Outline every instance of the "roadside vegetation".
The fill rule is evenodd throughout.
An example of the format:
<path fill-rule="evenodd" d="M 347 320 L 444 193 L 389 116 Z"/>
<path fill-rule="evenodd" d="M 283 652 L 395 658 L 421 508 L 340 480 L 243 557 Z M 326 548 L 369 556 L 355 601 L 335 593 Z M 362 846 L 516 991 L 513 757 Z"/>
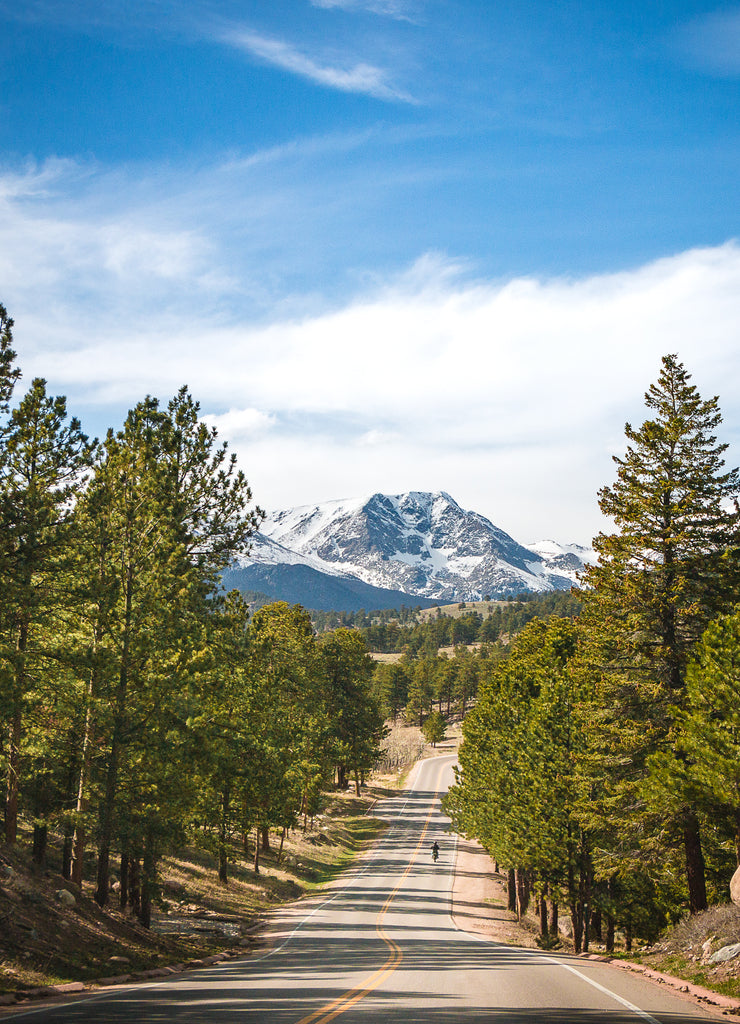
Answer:
<path fill-rule="evenodd" d="M 656 943 L 666 928 L 728 900 L 730 879 L 740 861 L 740 804 L 738 800 L 740 660 L 740 524 L 738 471 L 726 469 L 716 432 L 721 420 L 717 398 L 703 401 L 676 357 L 666 356 L 658 379 L 645 396 L 649 417 L 638 430 L 626 425 L 627 454 L 616 459 L 616 482 L 600 491 L 600 507 L 615 529 L 595 539 L 598 561 L 584 573 L 583 611 L 577 619 L 552 618 L 530 621 L 509 646 L 507 656 L 481 683 L 476 704 L 465 720 L 457 781 L 445 803 L 458 831 L 479 839 L 497 862 L 508 870 L 510 908 L 522 916 L 531 903 L 537 907 L 542 945 L 559 942 L 558 916 L 567 915 L 576 953 L 596 942 L 608 951 Z"/>
<path fill-rule="evenodd" d="M 80 888 L 66 883 L 61 874 L 62 837 L 54 834 L 49 845 L 47 867 L 41 872 L 31 857 L 31 835 L 22 828 L 18 844 L 11 850 L 5 848 L 0 873 L 0 919 L 3 923 L 0 944 L 0 992 L 20 998 L 39 987 L 72 982 L 101 983 L 226 952 L 232 955 L 247 955 L 259 941 L 258 928 L 265 915 L 283 903 L 296 901 L 334 878 L 379 835 L 384 826 L 367 812 L 375 799 L 389 791 L 379 786 L 357 798 L 349 793 L 326 795 L 321 812 L 306 828 L 291 829 L 280 847 L 280 834 L 268 835 L 269 847 L 262 850 L 260 874 L 255 876 L 252 859 L 235 843 L 230 851 L 232 875 L 227 886 L 219 882 L 217 860 L 193 835 L 191 843 L 161 859 L 158 892 L 148 929 L 141 925 L 131 907 L 122 908 L 115 902 L 103 911 L 93 899 L 96 881 L 93 863 Z M 120 891 L 117 870 L 113 875 L 114 894 Z"/>
<path fill-rule="evenodd" d="M 483 607 L 316 616 L 280 601 L 252 610 L 239 594 L 220 592 L 221 571 L 246 550 L 262 516 L 242 475 L 184 387 L 165 406 L 146 396 L 102 442 L 90 440 L 40 378 L 12 405 L 20 376 L 12 346 L 12 321 L 0 306 L 0 770 L 3 775 L 4 832 L 0 851 L 0 956 L 6 987 L 28 987 L 42 978 L 87 978 L 111 964 L 132 968 L 252 941 L 243 931 L 267 907 L 301 895 L 329 878 L 375 835 L 378 825 L 363 815 L 372 799 L 368 780 L 380 768 L 390 781 L 463 722 L 457 781 L 444 804 L 458 832 L 479 840 L 508 879 L 508 907 L 522 919 L 535 907 L 541 946 L 557 945 L 566 918 L 576 953 L 597 945 L 657 958 L 685 957 L 686 971 L 702 972 L 718 935 L 704 935 L 701 954 L 662 948 L 668 928 L 726 903 L 729 879 L 740 860 L 740 520 L 738 471 L 724 468 L 718 399 L 702 400 L 677 358 L 665 356 L 659 378 L 646 395 L 648 418 L 639 429 L 626 428 L 626 454 L 616 461 L 616 481 L 600 491 L 600 506 L 614 528 L 594 540 L 598 561 L 585 572 L 582 592 L 485 602 Z M 232 928 L 194 928 L 195 917 L 232 919 Z"/>

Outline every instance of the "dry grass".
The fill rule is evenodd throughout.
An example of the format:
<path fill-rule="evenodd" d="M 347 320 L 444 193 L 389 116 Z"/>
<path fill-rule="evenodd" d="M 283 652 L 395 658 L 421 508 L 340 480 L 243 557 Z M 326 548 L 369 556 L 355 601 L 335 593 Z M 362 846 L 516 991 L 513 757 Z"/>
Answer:
<path fill-rule="evenodd" d="M 189 846 L 161 863 L 162 890 L 149 932 L 117 907 L 116 899 L 102 912 L 92 898 L 94 880 L 90 875 L 78 892 L 53 869 L 32 869 L 26 835 L 13 849 L 0 844 L 0 994 L 69 981 L 87 981 L 125 973 L 130 974 L 226 950 L 248 948 L 255 943 L 249 933 L 269 909 L 297 899 L 336 876 L 355 855 L 375 839 L 385 826 L 366 813 L 375 799 L 385 791 L 367 789 L 360 798 L 350 794 L 327 794 L 324 811 L 311 822 L 305 833 L 299 827 L 286 837 L 282 857 L 278 857 L 280 835 L 271 835 L 271 850 L 261 854 L 259 875 L 237 845 L 232 848 L 231 877 L 227 886 L 219 885 L 214 857 L 200 846 Z M 64 887 L 76 896 L 75 906 L 65 907 L 55 894 Z M 59 850 L 52 843 L 51 862 L 59 863 Z"/>
<path fill-rule="evenodd" d="M 439 613 L 443 616 L 454 618 L 459 618 L 472 612 L 477 612 L 485 618 L 492 614 L 497 606 L 506 607 L 512 602 L 491 600 L 489 601 L 477 601 L 461 602 L 465 606 L 461 608 L 459 603 L 444 605 L 439 607 Z M 437 607 L 419 610 L 418 617 L 419 622 L 428 622 L 437 617 L 438 611 Z"/>
<path fill-rule="evenodd" d="M 710 956 L 722 947 L 740 942 L 740 908 L 731 903 L 710 907 L 706 912 L 686 917 L 660 940 L 655 946 L 628 957 L 655 969 L 728 996 L 740 998 L 740 957 L 723 963 L 711 964 Z"/>

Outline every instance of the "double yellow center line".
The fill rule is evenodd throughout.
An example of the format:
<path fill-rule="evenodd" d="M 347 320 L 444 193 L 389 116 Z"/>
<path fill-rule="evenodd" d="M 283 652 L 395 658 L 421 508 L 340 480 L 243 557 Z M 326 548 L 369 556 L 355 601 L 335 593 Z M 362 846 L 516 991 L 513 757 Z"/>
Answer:
<path fill-rule="evenodd" d="M 376 932 L 387 946 L 389 951 L 388 958 L 383 966 L 367 978 L 363 984 L 347 991 L 341 996 L 300 1020 L 296 1024 L 327 1024 L 343 1013 L 381 985 L 385 978 L 394 972 L 403 959 L 403 952 L 396 942 L 387 935 L 383 927 L 383 922 L 392 902 L 400 890 L 414 863 L 423 844 L 436 803 L 440 788 L 438 785 L 417 844 L 407 866 L 397 884 L 387 898 L 376 919 Z"/>

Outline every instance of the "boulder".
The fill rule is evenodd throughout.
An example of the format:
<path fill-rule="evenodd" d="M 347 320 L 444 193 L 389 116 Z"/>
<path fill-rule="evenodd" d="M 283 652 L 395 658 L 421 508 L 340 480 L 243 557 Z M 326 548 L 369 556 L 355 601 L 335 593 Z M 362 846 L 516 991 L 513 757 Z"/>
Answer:
<path fill-rule="evenodd" d="M 740 955 L 740 943 L 736 943 L 736 944 L 725 946 L 720 949 L 709 958 L 709 963 L 719 963 L 728 961 L 733 959 Z"/>
<path fill-rule="evenodd" d="M 737 905 L 740 905 L 740 867 L 738 867 L 732 877 L 730 884 L 730 893 L 732 901 Z"/>
<path fill-rule="evenodd" d="M 58 902 L 67 907 L 74 907 L 76 904 L 76 899 L 74 894 L 65 889 L 56 890 L 55 896 Z"/>

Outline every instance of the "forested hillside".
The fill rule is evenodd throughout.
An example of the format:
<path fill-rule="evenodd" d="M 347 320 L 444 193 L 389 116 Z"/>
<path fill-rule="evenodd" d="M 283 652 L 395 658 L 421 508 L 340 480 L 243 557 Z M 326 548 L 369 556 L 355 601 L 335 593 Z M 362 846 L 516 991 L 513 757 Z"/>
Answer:
<path fill-rule="evenodd" d="M 252 611 L 238 592 L 223 593 L 220 575 L 237 553 L 245 554 L 261 519 L 248 485 L 185 387 L 165 405 L 147 396 L 101 441 L 92 441 L 40 378 L 12 405 L 20 376 L 12 346 L 12 321 L 0 306 L 0 756 L 6 849 L 29 839 L 35 865 L 45 865 L 50 831 L 61 840 L 61 874 L 79 885 L 94 864 L 96 902 L 110 907 L 114 856 L 118 902 L 148 927 L 161 857 L 191 842 L 209 851 L 221 884 L 228 884 L 234 843 L 252 840 L 255 873 L 270 830 L 293 828 L 315 814 L 327 787 L 360 787 L 378 758 L 387 721 L 402 718 L 436 744 L 453 716 L 464 719 L 458 778 L 445 804 L 458 831 L 478 838 L 510 876 L 511 908 L 538 900 L 543 944 L 555 940 L 559 910 L 566 907 L 577 951 L 595 934 L 611 949 L 616 935 L 653 938 L 667 922 L 726 898 L 728 881 L 740 858 L 740 524 L 738 471 L 725 469 L 718 399 L 702 400 L 677 358 L 665 356 L 659 380 L 646 395 L 648 418 L 639 429 L 626 428 L 626 454 L 616 459 L 616 481 L 598 496 L 614 531 L 595 538 L 598 560 L 585 574 L 584 589 L 446 609 L 317 614 L 279 601 Z"/>
<path fill-rule="evenodd" d="M 649 417 L 638 430 L 626 425 L 626 455 L 616 458 L 616 482 L 600 491 L 600 507 L 614 524 L 614 532 L 599 535 L 594 544 L 600 559 L 586 574 L 583 612 L 577 621 L 555 618 L 530 622 L 510 647 L 509 656 L 482 679 L 477 702 L 465 722 L 457 784 L 446 804 L 457 828 L 480 839 L 496 860 L 510 869 L 510 904 L 521 909 L 533 895 L 539 902 L 543 942 L 554 941 L 559 907 L 567 908 L 577 951 L 595 934 L 612 949 L 616 928 L 623 932 L 629 949 L 634 937 L 653 938 L 668 921 L 728 899 L 730 878 L 740 859 L 740 715 L 740 614 L 737 610 L 740 580 L 740 477 L 724 467 L 725 446 L 715 436 L 721 420 L 717 399 L 702 400 L 681 363 L 667 355 L 658 380 L 645 395 Z"/>
<path fill-rule="evenodd" d="M 332 615 L 312 614 L 312 618 L 318 628 L 334 628 L 338 625 L 350 626 L 362 632 L 371 651 L 379 653 L 406 653 L 413 656 L 422 651 L 435 651 L 441 647 L 506 641 L 517 633 L 533 618 L 553 616 L 576 617 L 581 609 L 581 597 L 577 591 L 557 591 L 546 594 L 522 594 L 500 602 L 477 602 L 470 609 L 464 602 L 452 609 L 434 608 L 422 613 L 419 609 L 410 610 Z"/>
<path fill-rule="evenodd" d="M 220 592 L 220 573 L 236 553 L 246 551 L 261 518 L 246 480 L 212 430 L 200 421 L 198 404 L 184 387 L 165 406 L 147 396 L 101 442 L 91 441 L 67 412 L 65 398 L 48 396 L 44 380 L 36 379 L 11 410 L 10 406 L 19 377 L 12 345 L 12 321 L 0 306 L 0 401 L 3 417 L 0 435 L 0 764 L 3 774 L 4 843 L 12 847 L 32 828 L 33 860 L 44 865 L 50 829 L 62 837 L 62 875 L 80 885 L 92 853 L 96 867 L 95 899 L 102 908 L 110 903 L 112 858 L 115 852 L 119 905 L 133 907 L 144 926 L 149 924 L 159 859 L 188 839 L 212 850 L 222 883 L 227 883 L 233 839 L 292 825 L 315 812 L 322 787 L 360 781 L 375 759 L 384 724 L 370 688 L 372 664 L 360 633 L 341 628 L 317 638 L 304 609 L 276 603 L 251 616 L 239 595 Z M 259 870 L 259 844 L 255 842 L 255 871 Z"/>

